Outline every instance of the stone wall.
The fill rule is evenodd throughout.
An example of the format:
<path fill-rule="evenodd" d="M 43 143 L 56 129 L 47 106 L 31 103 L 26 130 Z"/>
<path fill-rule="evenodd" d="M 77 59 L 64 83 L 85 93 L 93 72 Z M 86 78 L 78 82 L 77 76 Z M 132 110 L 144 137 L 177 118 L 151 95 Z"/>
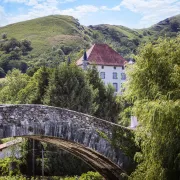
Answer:
<path fill-rule="evenodd" d="M 123 169 L 127 169 L 130 164 L 129 160 L 121 151 L 117 149 L 112 147 L 108 141 L 100 136 L 98 132 L 103 132 L 110 138 L 112 137 L 112 133 L 114 128 L 125 128 L 116 124 L 100 119 L 81 113 L 65 109 L 58 108 L 54 107 L 39 105 L 0 105 L 0 138 L 10 137 L 15 136 L 21 136 L 38 135 L 51 137 L 51 136 L 60 138 L 78 143 L 90 148 L 96 151 L 105 156 Z"/>

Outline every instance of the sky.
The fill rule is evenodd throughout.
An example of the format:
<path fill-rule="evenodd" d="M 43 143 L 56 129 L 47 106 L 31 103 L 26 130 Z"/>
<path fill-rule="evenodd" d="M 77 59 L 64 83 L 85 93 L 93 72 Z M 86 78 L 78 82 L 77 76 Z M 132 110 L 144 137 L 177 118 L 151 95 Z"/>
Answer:
<path fill-rule="evenodd" d="M 0 0 L 0 26 L 3 26 L 14 23 L 27 20 L 50 15 L 70 15 L 78 19 L 81 24 L 84 25 L 110 24 L 115 25 L 122 25 L 131 28 L 144 28 L 149 27 L 154 24 L 169 17 L 180 14 L 180 0 Z"/>

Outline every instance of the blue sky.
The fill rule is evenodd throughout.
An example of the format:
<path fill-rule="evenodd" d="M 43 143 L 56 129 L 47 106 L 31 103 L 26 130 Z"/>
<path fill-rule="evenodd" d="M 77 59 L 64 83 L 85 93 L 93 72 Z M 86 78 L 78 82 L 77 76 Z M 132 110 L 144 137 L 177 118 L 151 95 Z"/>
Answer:
<path fill-rule="evenodd" d="M 122 25 L 132 28 L 141 28 L 148 27 L 164 19 L 175 15 L 180 14 L 180 0 L 0 0 L 0 26 L 2 26 L 13 23 L 17 22 L 45 16 L 53 14 L 57 14 L 70 15 L 75 17 L 79 19 L 80 23 L 84 25 L 109 24 Z"/>

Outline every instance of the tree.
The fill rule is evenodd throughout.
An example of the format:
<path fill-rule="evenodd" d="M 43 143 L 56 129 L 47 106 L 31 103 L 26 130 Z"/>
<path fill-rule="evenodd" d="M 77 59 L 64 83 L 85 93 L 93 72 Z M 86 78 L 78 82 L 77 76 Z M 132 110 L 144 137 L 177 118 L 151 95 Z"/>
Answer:
<path fill-rule="evenodd" d="M 161 180 L 176 179 L 180 179 L 180 144 L 179 140 L 180 136 L 180 128 L 179 124 L 180 120 L 180 47 L 180 37 L 176 38 L 178 39 L 166 40 L 159 39 L 154 45 L 150 43 L 140 50 L 139 55 L 135 57 L 136 63 L 133 65 L 129 65 L 128 76 L 128 83 L 126 89 L 126 97 L 134 103 L 132 114 L 137 115 L 140 126 L 135 132 L 137 145 L 141 148 L 141 151 L 136 153 L 135 158 L 139 164 L 135 172 L 130 176 L 134 179 L 157 179 Z"/>
<path fill-rule="evenodd" d="M 1 37 L 2 35 L 2 39 L 7 39 L 7 34 L 6 33 L 2 33 Z"/>
<path fill-rule="evenodd" d="M 66 108 L 77 111 L 90 114 L 93 114 L 96 109 L 96 103 L 94 103 L 94 100 L 95 94 L 92 89 L 85 77 L 84 71 L 80 68 L 75 65 L 76 64 L 72 64 L 68 65 L 64 63 L 57 67 L 50 77 L 49 85 L 46 92 L 44 100 L 44 104 L 46 104 L 59 107 Z"/>
<path fill-rule="evenodd" d="M 170 26 L 171 24 L 171 30 L 174 32 L 178 32 L 178 28 L 180 28 L 180 24 L 175 18 L 173 21 L 172 19 Z"/>
<path fill-rule="evenodd" d="M 107 120 L 113 122 L 117 122 L 119 113 L 121 109 L 120 102 L 117 101 L 117 98 L 114 93 L 115 93 L 115 91 L 113 87 L 109 84 L 108 86 L 105 86 L 104 82 L 102 80 L 99 76 L 99 72 L 98 72 L 96 67 L 94 65 L 93 67 L 88 69 L 87 72 L 87 77 L 94 90 L 95 92 L 96 90 L 97 95 L 94 100 L 97 103 L 98 107 L 96 111 L 95 113 L 94 111 L 94 116 Z"/>
<path fill-rule="evenodd" d="M 10 59 L 10 55 L 4 54 L 1 56 L 0 62 L 0 66 L 4 71 L 6 74 L 9 70 L 9 65 L 8 67 Z"/>
<path fill-rule="evenodd" d="M 4 70 L 0 67 L 0 78 L 4 78 L 6 74 L 5 74 Z"/>
<path fill-rule="evenodd" d="M 4 42 L 2 47 L 2 51 L 3 50 L 7 53 L 11 52 L 12 51 L 17 47 L 20 47 L 21 45 L 21 44 L 17 39 L 13 38 L 12 38 L 9 40 Z"/>
<path fill-rule="evenodd" d="M 13 104 L 17 103 L 19 99 L 18 98 L 18 92 L 26 86 L 29 80 L 29 76 L 25 74 L 22 74 L 19 70 L 15 69 L 12 69 L 14 70 L 8 72 L 6 76 L 6 79 L 4 87 L 0 90 L 0 102 L 4 104 L 7 103 Z"/>
<path fill-rule="evenodd" d="M 21 90 L 18 94 L 19 101 L 22 103 L 35 104 L 43 104 L 43 98 L 46 91 L 46 89 L 48 85 L 50 73 L 50 69 L 45 67 L 41 67 L 33 76 L 28 83 L 27 86 L 22 89 Z"/>
<path fill-rule="evenodd" d="M 23 55 L 26 55 L 28 51 L 31 51 L 32 50 L 31 43 L 30 41 L 25 39 L 26 40 L 22 40 L 21 43 L 21 48 Z"/>

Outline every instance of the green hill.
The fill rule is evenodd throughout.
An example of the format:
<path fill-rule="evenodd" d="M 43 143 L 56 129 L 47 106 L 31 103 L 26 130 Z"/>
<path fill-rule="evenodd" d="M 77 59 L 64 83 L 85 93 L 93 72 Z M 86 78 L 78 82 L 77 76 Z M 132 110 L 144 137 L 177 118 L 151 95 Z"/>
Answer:
<path fill-rule="evenodd" d="M 89 48 L 92 44 L 97 43 L 106 43 L 112 47 L 127 59 L 131 57 L 134 54 L 136 54 L 137 48 L 143 43 L 156 40 L 160 36 L 172 37 L 176 37 L 180 30 L 180 15 L 168 18 L 156 24 L 151 27 L 144 29 L 132 29 L 122 26 L 105 24 L 93 26 L 86 27 L 81 25 L 78 20 L 70 16 L 56 15 L 52 15 L 50 16 L 44 17 L 26 21 L 13 24 L 0 28 L 0 34 L 7 34 L 8 39 L 15 38 L 19 41 L 26 39 L 31 41 L 32 50 L 27 51 L 25 55 L 21 56 L 19 59 L 29 64 L 34 64 L 34 62 L 39 62 L 43 59 L 51 63 L 59 58 L 63 59 L 62 58 L 62 54 L 64 56 L 75 54 L 72 59 L 77 59 L 83 52 L 79 52 L 84 48 Z M 0 49 L 0 63 L 3 57 L 7 55 Z M 6 42 L 4 40 L 0 40 L 0 45 Z M 16 57 L 11 53 L 11 65 L 12 63 L 12 58 Z M 3 65 L 8 63 L 3 61 Z M 18 49 L 15 47 L 14 51 Z M 21 64 L 17 65 L 21 67 Z M 21 45 L 21 50 L 23 47 Z"/>
<path fill-rule="evenodd" d="M 180 15 L 178 15 L 166 19 L 148 28 L 139 30 L 139 32 L 143 35 L 144 41 L 152 40 L 151 41 L 158 39 L 160 37 L 176 37 L 177 35 L 180 31 Z"/>
<path fill-rule="evenodd" d="M 83 32 L 84 28 L 80 25 L 78 21 L 72 17 L 68 16 L 54 15 L 56 16 L 49 16 L 45 17 L 17 23 L 13 24 L 3 27 L 0 28 L 0 34 L 5 33 L 7 34 L 8 38 L 9 38 L 13 37 L 19 39 L 17 40 L 26 39 L 31 40 L 33 49 L 31 53 L 36 56 L 42 53 L 52 47 L 61 44 L 73 46 L 75 47 L 78 43 L 83 45 L 86 43 L 83 38 Z"/>
<path fill-rule="evenodd" d="M 156 40 L 160 37 L 176 37 L 177 35 L 180 31 L 180 15 L 176 15 L 178 16 L 171 17 L 159 22 L 151 27 L 143 29 L 132 29 L 122 26 L 108 25 L 104 25 L 90 26 L 91 29 L 99 33 L 107 44 L 109 44 L 120 53 L 127 58 L 131 57 L 132 54 L 135 54 L 137 49 L 140 44 Z"/>

